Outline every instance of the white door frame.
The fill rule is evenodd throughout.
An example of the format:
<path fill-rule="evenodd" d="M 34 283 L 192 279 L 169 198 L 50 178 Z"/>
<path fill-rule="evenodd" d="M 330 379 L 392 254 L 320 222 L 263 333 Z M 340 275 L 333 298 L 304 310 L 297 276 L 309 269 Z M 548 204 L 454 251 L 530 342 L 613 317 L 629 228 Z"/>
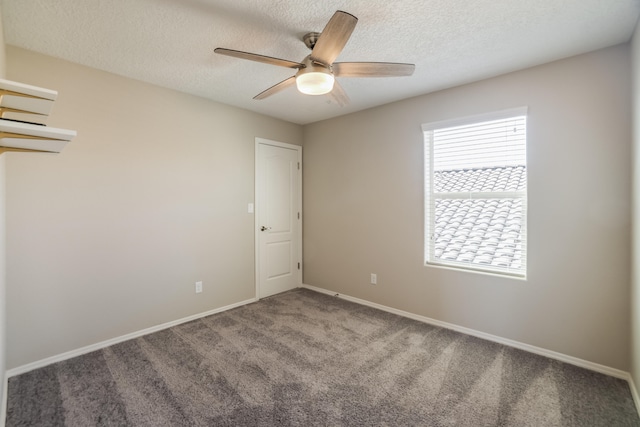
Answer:
<path fill-rule="evenodd" d="M 254 261 L 255 269 L 255 295 L 256 299 L 260 299 L 260 229 L 261 224 L 259 224 L 261 207 L 259 201 L 258 193 L 259 183 L 259 175 L 258 171 L 259 163 L 259 145 L 269 145 L 293 150 L 297 151 L 298 165 L 298 172 L 297 176 L 298 180 L 297 208 L 299 213 L 299 219 L 297 223 L 296 232 L 297 257 L 299 261 L 299 266 L 297 278 L 298 286 L 302 285 L 303 270 L 302 255 L 302 155 L 302 147 L 300 146 L 257 137 L 255 138 L 254 189 L 254 200 L 255 204 L 254 217 L 254 235 L 255 257 Z"/>

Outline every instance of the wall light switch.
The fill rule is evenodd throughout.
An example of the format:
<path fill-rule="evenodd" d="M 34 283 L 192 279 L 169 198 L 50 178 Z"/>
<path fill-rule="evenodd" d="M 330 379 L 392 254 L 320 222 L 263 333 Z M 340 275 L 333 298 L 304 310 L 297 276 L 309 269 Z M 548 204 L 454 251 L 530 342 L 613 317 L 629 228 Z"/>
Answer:
<path fill-rule="evenodd" d="M 201 281 L 199 281 L 195 283 L 195 292 L 197 293 L 201 293 L 203 290 L 203 282 Z"/>
<path fill-rule="evenodd" d="M 248 206 L 247 212 L 250 213 L 254 213 L 254 205 L 253 203 L 249 203 Z"/>
<path fill-rule="evenodd" d="M 377 283 L 377 274 L 373 273 L 371 274 L 371 278 L 370 282 L 372 285 L 376 285 Z"/>

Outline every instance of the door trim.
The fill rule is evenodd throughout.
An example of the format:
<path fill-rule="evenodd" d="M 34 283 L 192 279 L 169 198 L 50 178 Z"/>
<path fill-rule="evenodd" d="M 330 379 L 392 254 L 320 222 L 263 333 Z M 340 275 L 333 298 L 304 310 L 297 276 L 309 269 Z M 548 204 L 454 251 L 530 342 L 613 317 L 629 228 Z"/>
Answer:
<path fill-rule="evenodd" d="M 258 193 L 259 183 L 259 175 L 258 171 L 259 161 L 259 145 L 269 145 L 277 147 L 285 148 L 297 151 L 297 156 L 299 167 L 297 176 L 298 180 L 297 208 L 300 215 L 296 229 L 297 257 L 301 266 L 298 270 L 297 281 L 298 286 L 302 286 L 303 270 L 302 235 L 302 223 L 303 219 L 302 202 L 302 172 L 303 168 L 302 157 L 302 146 L 256 137 L 254 151 L 254 218 L 254 248 L 255 254 L 254 259 L 255 281 L 255 299 L 260 300 L 260 260 L 259 227 L 260 211 L 261 207 L 259 201 Z"/>

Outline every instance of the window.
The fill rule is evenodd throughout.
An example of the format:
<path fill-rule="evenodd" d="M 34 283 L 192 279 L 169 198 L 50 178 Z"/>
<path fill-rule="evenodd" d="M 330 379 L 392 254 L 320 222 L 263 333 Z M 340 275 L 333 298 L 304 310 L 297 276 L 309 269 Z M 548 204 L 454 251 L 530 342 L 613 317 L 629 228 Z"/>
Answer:
<path fill-rule="evenodd" d="M 426 264 L 445 266 L 524 277 L 526 273 L 527 176 L 526 165 L 526 109 L 522 108 L 478 117 L 423 125 L 425 156 L 425 252 Z"/>

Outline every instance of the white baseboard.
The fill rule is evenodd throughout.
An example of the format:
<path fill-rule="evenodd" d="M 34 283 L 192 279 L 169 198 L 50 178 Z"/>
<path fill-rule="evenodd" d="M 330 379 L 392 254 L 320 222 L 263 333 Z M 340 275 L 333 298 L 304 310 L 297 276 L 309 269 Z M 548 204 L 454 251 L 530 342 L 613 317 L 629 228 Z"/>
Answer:
<path fill-rule="evenodd" d="M 8 387 L 8 377 L 5 372 L 2 383 L 2 400 L 0 403 L 0 427 L 5 427 L 6 421 L 7 407 L 7 403 L 8 395 L 7 397 Z"/>
<path fill-rule="evenodd" d="M 205 312 L 155 326 L 104 341 L 40 360 L 31 363 L 7 370 L 5 376 L 5 384 L 8 378 L 28 372 L 54 363 L 62 361 L 88 353 L 116 344 L 162 330 L 187 322 L 249 304 L 257 301 L 257 298 L 250 299 Z M 2 398 L 6 401 L 6 393 Z"/>
<path fill-rule="evenodd" d="M 635 383 L 631 374 L 628 374 L 628 376 L 627 380 L 629 384 L 630 390 L 637 410 L 638 410 L 640 416 L 640 396 L 638 395 L 638 391 L 636 387 Z"/>
<path fill-rule="evenodd" d="M 627 372 L 617 369 L 553 351 L 516 341 L 468 328 L 426 317 L 346 295 L 304 284 L 301 287 L 322 293 L 338 297 L 352 302 L 371 307 L 436 326 L 452 330 L 522 350 L 547 357 L 614 377 L 627 380 L 631 384 L 631 375 Z M 635 395 L 636 408 L 640 408 Z"/>

